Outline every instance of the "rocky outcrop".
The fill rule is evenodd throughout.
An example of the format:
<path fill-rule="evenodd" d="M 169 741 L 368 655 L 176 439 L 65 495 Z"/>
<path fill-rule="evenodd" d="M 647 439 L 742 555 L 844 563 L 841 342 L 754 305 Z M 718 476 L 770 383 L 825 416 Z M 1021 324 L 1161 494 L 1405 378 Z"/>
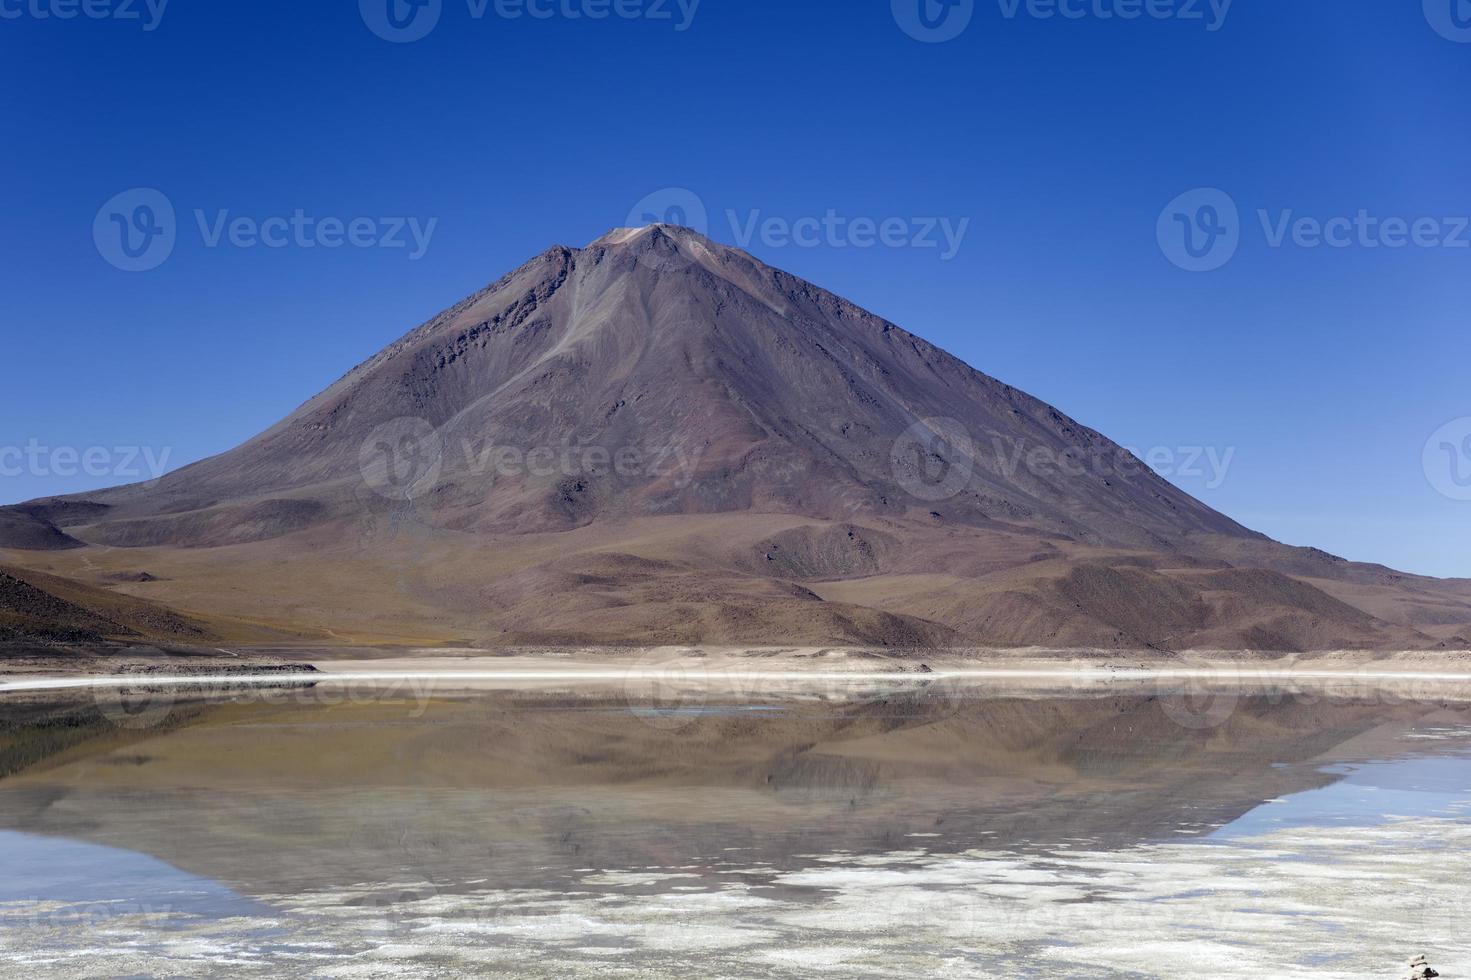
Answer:
<path fill-rule="evenodd" d="M 1441 975 L 1428 965 L 1428 958 L 1424 955 L 1420 955 L 1411 960 L 1409 966 L 1409 972 L 1404 980 L 1427 980 Z"/>

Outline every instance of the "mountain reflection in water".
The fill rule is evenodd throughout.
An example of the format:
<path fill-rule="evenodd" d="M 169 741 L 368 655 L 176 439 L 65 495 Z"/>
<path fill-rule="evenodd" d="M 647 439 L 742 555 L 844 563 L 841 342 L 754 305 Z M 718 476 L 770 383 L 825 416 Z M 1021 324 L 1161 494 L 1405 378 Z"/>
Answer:
<path fill-rule="evenodd" d="M 215 883 L 252 909 L 181 906 L 167 921 L 132 922 L 125 910 L 106 925 L 123 940 L 98 947 L 94 918 L 66 919 L 75 903 L 138 902 L 140 878 L 78 873 L 57 856 L 54 883 L 32 861 L 21 895 L 0 890 L 0 954 L 33 964 L 32 976 L 185 975 L 381 975 L 394 969 L 549 976 L 624 970 L 673 977 L 692 967 L 727 976 L 788 976 L 827 966 L 851 976 L 906 971 L 1005 976 L 1020 963 L 1072 976 L 1150 975 L 1149 956 L 1188 953 L 1202 975 L 1243 976 L 1311 967 L 1317 976 L 1386 976 L 1422 945 L 1471 964 L 1471 949 L 1449 924 L 1467 910 L 1466 802 L 1471 802 L 1471 704 L 1247 691 L 1201 702 L 1164 692 L 1047 694 L 935 685 L 824 699 L 792 696 L 754 702 L 644 703 L 619 692 L 444 692 L 431 699 L 335 698 L 327 691 L 266 692 L 176 703 L 143 728 L 117 727 L 89 701 L 0 703 L 0 829 L 148 855 L 171 873 Z M 1316 872 L 1348 882 L 1334 892 Z"/>

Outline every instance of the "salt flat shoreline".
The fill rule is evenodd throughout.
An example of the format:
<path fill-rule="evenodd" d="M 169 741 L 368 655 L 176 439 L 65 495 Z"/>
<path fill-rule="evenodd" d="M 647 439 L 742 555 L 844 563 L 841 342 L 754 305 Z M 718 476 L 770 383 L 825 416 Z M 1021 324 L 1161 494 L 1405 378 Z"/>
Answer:
<path fill-rule="evenodd" d="M 1334 652 L 1280 655 L 1205 650 L 1165 656 L 1156 651 L 942 650 L 897 652 L 849 648 L 792 648 L 770 649 L 671 647 L 632 650 L 587 648 L 501 651 L 426 649 L 275 649 L 130 655 L 62 657 L 42 651 L 27 657 L 0 657 L 0 694 L 138 687 L 259 687 L 288 684 L 390 684 L 411 682 L 443 688 L 668 685 L 747 691 L 817 683 L 933 682 L 1092 686 L 1144 681 L 1204 683 L 1432 683 L 1471 689 L 1471 651 Z"/>

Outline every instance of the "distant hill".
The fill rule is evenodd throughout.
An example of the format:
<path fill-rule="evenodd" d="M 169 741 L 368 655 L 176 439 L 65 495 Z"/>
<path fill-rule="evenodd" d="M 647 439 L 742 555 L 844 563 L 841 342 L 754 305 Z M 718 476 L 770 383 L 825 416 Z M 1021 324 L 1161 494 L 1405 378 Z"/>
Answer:
<path fill-rule="evenodd" d="M 0 566 L 0 640 L 56 640 L 72 642 L 97 641 L 104 639 L 202 641 L 212 637 L 207 627 L 156 604 L 39 572 Z"/>

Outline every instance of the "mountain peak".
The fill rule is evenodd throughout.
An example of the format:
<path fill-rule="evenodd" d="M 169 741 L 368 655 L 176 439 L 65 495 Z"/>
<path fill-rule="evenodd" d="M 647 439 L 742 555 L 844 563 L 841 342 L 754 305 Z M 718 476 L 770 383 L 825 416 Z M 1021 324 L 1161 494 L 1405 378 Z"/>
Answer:
<path fill-rule="evenodd" d="M 1430 640 L 1405 623 L 1389 624 L 1286 575 L 1365 580 L 1418 604 L 1417 593 L 1360 566 L 1323 566 L 1254 534 L 1173 486 L 1103 435 L 830 292 L 684 226 L 657 223 L 611 230 L 585 248 L 553 247 L 413 330 L 246 444 L 148 483 L 0 510 L 0 547 L 86 554 L 86 546 L 148 549 L 150 565 L 168 554 L 219 549 L 219 604 L 234 601 L 239 562 L 258 561 L 258 583 L 279 581 L 279 559 L 345 561 L 351 569 L 400 568 L 393 589 L 433 622 L 453 622 L 453 636 L 623 637 L 644 640 L 917 644 L 962 638 L 981 642 L 1299 648 L 1424 646 Z M 188 559 L 171 578 L 186 582 L 204 560 Z"/>
<path fill-rule="evenodd" d="M 616 227 L 589 243 L 587 248 L 593 248 L 603 246 L 610 246 L 623 245 L 644 234 L 656 226 L 646 225 L 639 227 Z"/>
<path fill-rule="evenodd" d="M 655 223 L 636 227 L 616 227 L 589 243 L 587 248 L 627 246 L 652 238 L 662 238 L 681 244 L 697 242 L 706 246 L 716 244 L 704 234 L 690 227 L 666 223 Z"/>
<path fill-rule="evenodd" d="M 353 516 L 362 454 L 383 442 L 379 428 L 408 419 L 458 453 L 440 462 L 435 500 L 454 510 L 456 526 L 490 533 L 567 528 L 657 515 L 750 512 L 833 520 L 914 518 L 1010 529 L 1079 542 L 1169 547 L 1199 533 L 1250 536 L 1247 531 L 1132 462 L 1121 448 L 1041 402 L 1009 388 L 843 299 L 682 225 L 655 223 L 611 230 L 584 249 L 554 248 L 406 335 L 245 446 L 164 478 L 158 485 L 92 496 L 117 507 L 90 540 L 100 543 L 215 543 L 215 523 L 242 526 L 217 513 L 221 501 L 290 500 L 288 518 L 251 523 L 270 536 Z M 686 451 L 689 470 L 643 478 L 622 474 L 517 473 L 517 479 L 486 482 L 479 453 L 488 446 L 526 453 L 567 445 L 663 457 Z M 201 527 L 175 534 L 180 514 L 196 512 Z M 1059 467 L 1013 465 L 1022 457 L 1065 460 Z"/>

